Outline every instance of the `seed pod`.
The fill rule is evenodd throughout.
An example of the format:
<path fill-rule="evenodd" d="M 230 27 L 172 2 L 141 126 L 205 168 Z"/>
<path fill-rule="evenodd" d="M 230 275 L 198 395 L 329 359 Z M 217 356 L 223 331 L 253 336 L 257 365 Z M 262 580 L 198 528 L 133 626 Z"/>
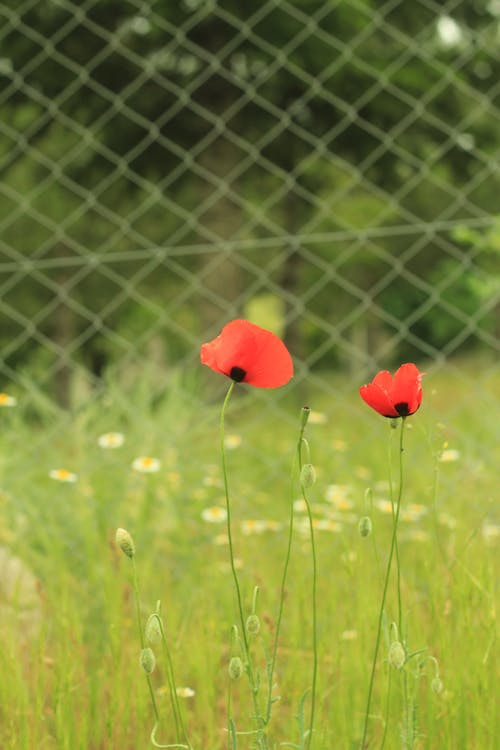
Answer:
<path fill-rule="evenodd" d="M 370 516 L 363 516 L 359 521 L 358 526 L 358 530 L 361 537 L 366 537 L 370 535 L 372 531 L 372 522 Z"/>
<path fill-rule="evenodd" d="M 230 660 L 228 668 L 229 675 L 232 680 L 237 680 L 242 675 L 243 671 L 243 664 L 241 658 L 237 656 L 233 656 Z"/>
<path fill-rule="evenodd" d="M 256 614 L 252 614 L 247 617 L 246 623 L 246 629 L 248 634 L 253 635 L 257 635 L 260 630 L 260 622 L 259 618 Z"/>
<path fill-rule="evenodd" d="M 141 666 L 145 672 L 149 675 L 154 671 L 156 665 L 156 661 L 154 653 L 150 647 L 146 647 L 141 650 L 140 661 Z"/>
<path fill-rule="evenodd" d="M 405 650 L 401 642 L 397 641 L 393 641 L 390 646 L 389 651 L 388 659 L 391 666 L 396 669 L 400 669 L 404 666 L 406 659 L 406 655 Z"/>
<path fill-rule="evenodd" d="M 116 532 L 115 538 L 117 546 L 119 546 L 123 553 L 130 558 L 133 558 L 135 554 L 135 546 L 132 538 L 128 531 L 122 528 L 118 528 Z"/>
<path fill-rule="evenodd" d="M 307 463 L 302 466 L 300 474 L 300 482 L 304 488 L 311 487 L 315 483 L 316 479 L 316 472 L 314 467 L 311 463 Z"/>

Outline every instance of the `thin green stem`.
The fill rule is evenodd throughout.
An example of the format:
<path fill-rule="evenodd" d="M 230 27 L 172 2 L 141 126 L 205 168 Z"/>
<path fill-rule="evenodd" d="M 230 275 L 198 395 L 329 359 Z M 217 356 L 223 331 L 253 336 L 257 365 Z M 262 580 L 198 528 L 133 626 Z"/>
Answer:
<path fill-rule="evenodd" d="M 291 471 L 290 492 L 290 508 L 288 538 L 285 559 L 281 581 L 279 606 L 274 639 L 271 654 L 270 666 L 268 672 L 268 696 L 266 714 L 266 724 L 270 721 L 272 706 L 272 689 L 275 666 L 284 605 L 286 584 L 291 554 L 293 536 L 294 520 L 294 483 L 297 464 L 297 453 L 295 452 Z M 305 423 L 302 418 L 298 441 L 298 445 L 301 444 L 305 428 Z"/>
<path fill-rule="evenodd" d="M 176 682 L 173 664 L 167 640 L 162 618 L 157 614 L 155 614 L 158 620 L 162 639 L 162 645 L 164 654 L 167 664 L 167 672 L 169 685 L 171 696 L 171 701 L 174 713 L 174 717 L 176 726 L 177 742 L 180 742 L 179 726 L 186 743 L 190 746 L 184 721 L 178 698 L 176 686 Z"/>
<path fill-rule="evenodd" d="M 401 635 L 402 629 L 402 610 L 401 587 L 401 574 L 398 539 L 396 535 L 395 546 L 395 553 L 397 577 L 397 590 L 398 612 L 398 630 Z M 392 472 L 393 444 L 392 436 L 394 431 L 391 424 L 389 444 L 389 452 L 388 456 L 389 474 L 390 497 L 393 524 L 395 523 L 396 517 L 396 509 L 394 499 L 394 486 Z M 399 478 L 400 480 L 399 485 L 401 489 L 402 473 L 401 467 L 402 449 L 400 444 L 399 459 L 400 459 Z M 402 421 L 404 425 L 404 418 Z M 400 440 L 402 435 L 401 431 Z"/>
<path fill-rule="evenodd" d="M 403 463 L 402 459 L 403 449 L 403 436 L 404 432 L 405 418 L 403 417 L 401 422 L 400 439 L 400 479 L 395 515 L 393 521 L 393 528 L 390 548 L 386 571 L 382 597 L 379 611 L 376 640 L 370 677 L 362 740 L 361 745 L 361 750 L 365 750 L 369 716 L 377 661 L 380 644 L 385 605 L 393 558 L 396 546 L 398 525 L 403 487 Z"/>
<path fill-rule="evenodd" d="M 391 693 L 392 675 L 392 670 L 391 666 L 389 666 L 386 705 L 384 725 L 384 731 L 380 747 L 380 750 L 384 750 L 384 748 L 387 736 L 389 720 L 390 704 Z"/>
<path fill-rule="evenodd" d="M 311 689 L 311 704 L 309 728 L 306 744 L 306 750 L 310 749 L 314 725 L 318 660 L 317 633 L 317 559 L 314 535 L 313 519 L 309 500 L 303 483 L 301 482 L 302 497 L 306 505 L 310 531 L 313 575 L 312 587 L 313 651 L 313 669 Z M 302 430 L 297 447 L 297 452 L 299 468 L 299 476 L 302 471 L 302 450 L 304 442 L 303 431 Z"/>
<path fill-rule="evenodd" d="M 231 521 L 231 509 L 224 440 L 225 436 L 225 416 L 228 404 L 236 382 L 232 380 L 225 397 L 220 416 L 220 445 L 227 517 L 226 519 L 230 564 L 236 595 L 244 648 L 246 664 L 254 708 L 255 717 L 258 727 L 258 742 L 262 750 L 267 750 L 267 739 L 263 731 L 263 721 L 258 704 L 257 691 L 250 655 L 248 639 L 246 631 L 240 586 L 235 565 Z"/>
<path fill-rule="evenodd" d="M 132 557 L 133 579 L 134 594 L 135 598 L 137 621 L 141 645 L 141 649 L 144 649 L 145 643 L 140 610 L 140 602 L 136 566 L 134 557 Z M 155 697 L 151 680 L 150 675 L 146 673 L 146 678 L 155 717 L 155 724 L 159 724 L 159 714 Z"/>

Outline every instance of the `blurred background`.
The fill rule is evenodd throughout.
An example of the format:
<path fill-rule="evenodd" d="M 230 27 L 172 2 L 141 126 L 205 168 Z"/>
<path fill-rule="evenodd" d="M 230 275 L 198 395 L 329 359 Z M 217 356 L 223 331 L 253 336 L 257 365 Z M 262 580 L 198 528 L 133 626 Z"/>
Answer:
<path fill-rule="evenodd" d="M 472 354 L 471 385 L 481 391 L 479 372 L 497 372 L 500 322 L 500 54 L 500 2 L 496 0 L 387 0 L 271 0 L 248 4 L 235 0 L 82 0 L 1 0 L 0 27 L 0 333 L 2 389 L 30 398 L 43 393 L 67 408 L 87 400 L 111 372 L 124 381 L 147 364 L 160 375 L 197 368 L 199 344 L 215 335 L 230 318 L 243 315 L 285 337 L 297 365 L 296 384 L 309 378 L 327 391 L 331 371 L 349 372 L 361 383 L 378 369 L 410 359 L 437 368 Z"/>

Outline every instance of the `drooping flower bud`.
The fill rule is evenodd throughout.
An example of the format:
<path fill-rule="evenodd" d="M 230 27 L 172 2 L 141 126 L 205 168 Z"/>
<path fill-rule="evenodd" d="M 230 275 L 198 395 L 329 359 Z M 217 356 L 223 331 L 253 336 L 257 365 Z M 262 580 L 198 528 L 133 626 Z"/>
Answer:
<path fill-rule="evenodd" d="M 372 531 L 372 522 L 370 516 L 363 516 L 359 521 L 358 526 L 358 530 L 361 537 L 366 537 L 370 535 Z"/>
<path fill-rule="evenodd" d="M 141 650 L 140 661 L 141 666 L 145 672 L 149 675 L 154 671 L 156 665 L 156 661 L 154 653 L 150 647 L 146 647 Z"/>
<path fill-rule="evenodd" d="M 303 487 L 306 488 L 311 487 L 315 483 L 316 479 L 316 472 L 314 466 L 310 463 L 305 463 L 302 467 L 300 474 L 300 481 Z"/>
<path fill-rule="evenodd" d="M 153 645 L 161 641 L 162 635 L 160 623 L 157 614 L 152 614 L 148 619 L 145 628 L 145 638 L 146 642 Z"/>
<path fill-rule="evenodd" d="M 406 655 L 405 650 L 401 642 L 396 640 L 391 643 L 389 650 L 388 659 L 391 666 L 395 669 L 402 669 L 405 663 L 406 659 Z"/>
<path fill-rule="evenodd" d="M 432 681 L 431 683 L 431 687 L 432 691 L 436 694 L 440 694 L 442 692 L 443 688 L 443 683 L 439 676 L 435 676 Z"/>
<path fill-rule="evenodd" d="M 237 680 L 242 675 L 243 671 L 243 663 L 240 657 L 234 655 L 230 660 L 228 670 L 229 675 L 232 680 Z"/>
<path fill-rule="evenodd" d="M 122 528 L 118 528 L 116 532 L 115 538 L 117 546 L 119 546 L 123 553 L 130 558 L 133 558 L 135 554 L 135 545 L 131 536 L 128 531 Z"/>
<path fill-rule="evenodd" d="M 250 614 L 246 621 L 246 629 L 248 634 L 253 635 L 257 635 L 260 630 L 260 622 L 259 617 L 255 614 Z"/>

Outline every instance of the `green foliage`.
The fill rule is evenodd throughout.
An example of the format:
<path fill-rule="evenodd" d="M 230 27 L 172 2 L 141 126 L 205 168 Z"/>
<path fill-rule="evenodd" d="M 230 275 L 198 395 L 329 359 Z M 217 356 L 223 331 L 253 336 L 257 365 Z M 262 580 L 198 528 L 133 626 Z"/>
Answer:
<path fill-rule="evenodd" d="M 286 334 L 301 353 L 317 348 L 316 364 L 347 364 L 355 357 L 398 357 L 439 351 L 448 340 L 478 348 L 485 343 L 482 331 L 495 329 L 495 309 L 489 305 L 462 342 L 458 332 L 484 299 L 498 292 L 485 281 L 483 270 L 493 264 L 461 242 L 450 228 L 432 228 L 442 218 L 453 223 L 497 213 L 498 173 L 489 168 L 499 146 L 496 109 L 488 106 L 491 87 L 499 75 L 495 9 L 467 0 L 452 9 L 459 36 L 454 47 L 437 33 L 442 10 L 423 4 L 394 3 L 383 8 L 373 0 L 270 3 L 257 7 L 234 0 L 136 3 L 104 0 L 79 7 L 65 0 L 43 4 L 5 0 L 0 11 L 3 24 L 1 121 L 3 180 L 0 205 L 2 236 L 2 343 L 5 376 L 21 368 L 36 369 L 41 346 L 49 349 L 52 360 L 71 342 L 79 342 L 74 361 L 87 363 L 95 374 L 139 344 L 139 356 L 158 328 L 173 361 L 180 357 L 201 328 L 269 293 L 280 293 L 285 301 Z M 256 260 L 260 239 L 294 236 L 296 244 L 282 245 Z M 230 239 L 251 243 L 222 249 L 219 242 Z M 48 264 L 22 270 L 28 258 Z M 317 319 L 334 326 L 334 332 L 318 330 Z M 411 342 L 399 327 L 407 319 Z M 462 278 L 445 282 L 460 269 Z"/>
<path fill-rule="evenodd" d="M 221 503 L 221 475 L 216 453 L 218 409 L 201 403 L 182 377 L 161 390 L 146 378 L 126 390 L 122 378 L 72 416 L 40 404 L 35 424 L 20 399 L 17 407 L 1 410 L 0 457 L 1 485 L 0 544 L 3 575 L 0 585 L 1 618 L 0 747 L 26 749 L 44 745 L 60 748 L 145 747 L 154 721 L 140 664 L 129 560 L 114 543 L 117 526 L 133 535 L 145 624 L 159 596 L 178 686 L 191 686 L 196 694 L 181 705 L 193 747 L 226 748 L 227 637 L 234 620 L 234 603 L 227 575 L 227 547 L 219 544 L 222 527 L 202 520 L 202 510 Z M 418 729 L 429 746 L 447 750 L 478 745 L 483 750 L 496 749 L 498 716 L 495 703 L 498 674 L 494 661 L 498 529 L 496 460 L 497 411 L 490 406 L 500 395 L 499 385 L 476 360 L 454 364 L 426 376 L 424 402 L 407 433 L 405 488 L 399 548 L 411 642 L 429 650 L 405 664 L 418 704 Z M 306 394 L 312 409 L 330 418 L 307 426 L 319 477 L 310 494 L 317 526 L 319 577 L 319 682 L 315 750 L 358 746 L 381 579 L 382 552 L 390 539 L 391 516 L 379 508 L 386 495 L 388 422 L 364 410 L 353 383 L 346 392 L 345 379 L 330 373 L 335 401 L 316 391 Z M 240 435 L 241 445 L 227 454 L 234 498 L 235 550 L 239 559 L 245 612 L 251 614 L 253 589 L 258 582 L 260 631 L 254 650 L 256 664 L 266 663 L 260 645 L 271 642 L 286 539 L 290 470 L 300 409 L 292 395 L 281 401 L 287 411 L 265 410 L 254 392 L 239 393 L 227 415 L 227 429 Z M 278 701 L 273 708 L 274 732 L 288 747 L 303 747 L 307 724 L 311 659 L 310 574 L 301 514 L 298 510 L 276 673 Z M 242 679 L 232 685 L 235 726 L 229 727 L 232 746 L 246 749 L 254 738 L 235 732 L 251 724 L 252 708 Z M 174 728 L 168 712 L 167 676 L 160 664 L 151 676 L 162 717 L 157 733 L 163 743 L 172 740 Z M 388 666 L 381 661 L 376 685 L 371 737 L 381 744 Z M 398 748 L 404 707 L 394 691 L 386 746 Z M 134 473 L 130 463 L 141 453 L 162 459 L 158 474 Z M 97 436 L 114 428 L 126 435 L 123 447 L 105 450 L 97 445 Z M 255 535 L 242 532 L 243 519 L 274 520 L 274 527 Z M 64 466 L 79 474 L 75 484 L 57 482 L 47 476 L 50 469 Z M 370 511 L 374 527 L 368 540 L 358 536 L 358 519 Z M 455 462 L 438 461 L 446 445 L 460 452 Z M 440 690 L 430 689 L 438 674 L 427 653 L 438 658 Z M 5 585 L 14 570 L 25 572 L 10 589 Z M 393 598 L 387 603 L 389 621 L 398 606 Z M 366 486 L 373 486 L 373 498 L 365 499 Z M 412 518 L 415 504 L 426 509 Z M 403 728 L 414 727 L 412 714 Z"/>

